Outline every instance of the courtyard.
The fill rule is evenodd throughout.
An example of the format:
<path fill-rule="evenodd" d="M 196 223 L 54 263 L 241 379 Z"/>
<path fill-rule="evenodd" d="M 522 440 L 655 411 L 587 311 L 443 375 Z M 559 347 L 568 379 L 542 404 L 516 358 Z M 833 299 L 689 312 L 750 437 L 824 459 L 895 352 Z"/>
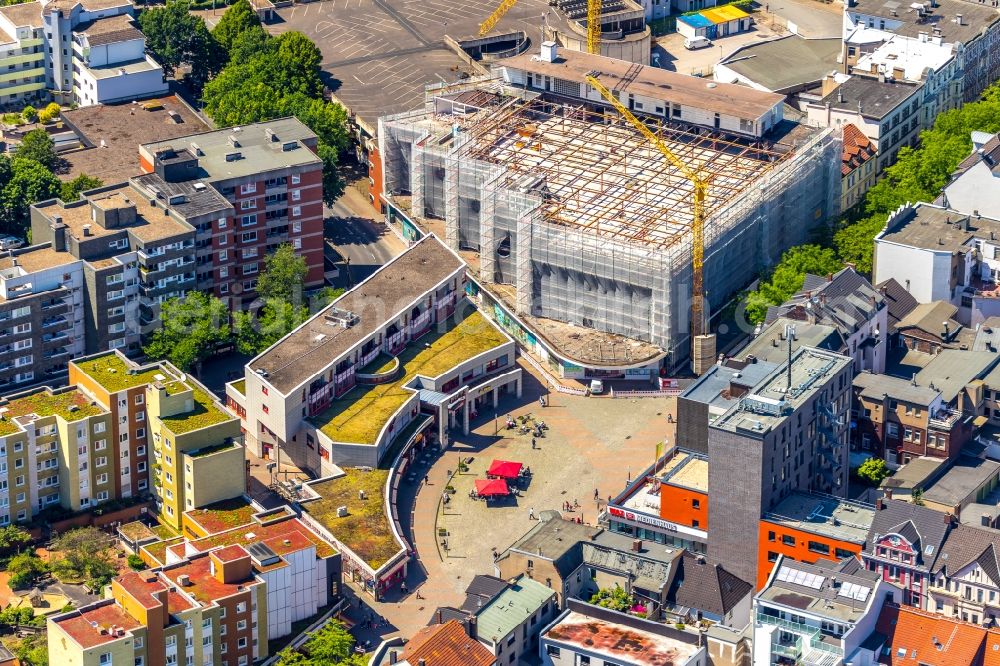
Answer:
<path fill-rule="evenodd" d="M 465 589 L 476 574 L 494 574 L 493 550 L 502 551 L 534 525 L 528 511 L 533 510 L 536 519 L 542 511 L 556 511 L 594 525 L 609 496 L 621 490 L 630 479 L 652 464 L 658 441 L 673 441 L 672 425 L 666 417 L 675 410 L 673 398 L 614 399 L 607 397 L 581 397 L 547 391 L 534 369 L 521 361 L 525 376 L 523 399 L 505 398 L 496 413 L 481 413 L 468 436 L 452 431 L 453 443 L 443 454 L 421 457 L 414 469 L 413 479 L 402 482 L 397 506 L 404 534 L 408 534 L 420 559 L 411 563 L 405 594 L 397 586 L 380 603 L 365 597 L 365 605 L 388 622 L 373 635 L 364 636 L 375 640 L 397 633 L 408 635 L 427 624 L 437 606 L 461 606 Z M 518 497 L 488 503 L 469 497 L 476 479 L 483 479 L 493 459 L 518 461 L 531 468 L 531 477 Z M 528 414 L 548 425 L 544 438 L 536 438 L 536 448 L 531 448 L 532 434 L 504 428 L 507 414 L 515 418 Z M 454 489 L 446 506 L 442 499 L 449 484 Z M 539 407 L 538 396 L 546 397 L 547 407 Z M 565 501 L 575 505 L 571 511 L 563 511 Z M 461 463 L 467 463 L 468 469 L 458 472 Z"/>

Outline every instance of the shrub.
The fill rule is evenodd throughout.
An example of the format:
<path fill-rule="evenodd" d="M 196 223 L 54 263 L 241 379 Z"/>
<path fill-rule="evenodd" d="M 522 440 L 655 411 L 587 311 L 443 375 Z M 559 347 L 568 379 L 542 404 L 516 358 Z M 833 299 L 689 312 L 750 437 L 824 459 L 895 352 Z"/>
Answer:
<path fill-rule="evenodd" d="M 35 122 L 38 118 L 38 113 L 34 106 L 28 105 L 22 111 L 22 116 L 26 122 Z"/>
<path fill-rule="evenodd" d="M 133 569 L 137 571 L 141 570 L 146 568 L 146 564 L 139 555 L 135 554 L 130 554 L 127 559 L 128 566 Z"/>

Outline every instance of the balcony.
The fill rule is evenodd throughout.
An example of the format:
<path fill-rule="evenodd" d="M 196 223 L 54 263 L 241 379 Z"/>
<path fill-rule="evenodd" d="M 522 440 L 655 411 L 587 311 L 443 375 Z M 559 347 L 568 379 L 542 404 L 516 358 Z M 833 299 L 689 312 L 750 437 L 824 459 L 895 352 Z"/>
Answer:
<path fill-rule="evenodd" d="M 59 325 L 64 324 L 67 320 L 64 316 L 58 316 L 56 317 L 51 317 L 43 320 L 42 325 L 43 328 L 48 328 Z"/>
<path fill-rule="evenodd" d="M 949 408 L 942 408 L 929 417 L 928 424 L 931 427 L 946 430 L 950 430 L 963 415 L 961 411 Z"/>
<path fill-rule="evenodd" d="M 818 627 L 814 627 L 781 619 L 777 617 L 758 612 L 755 617 L 758 623 L 774 626 L 799 635 L 801 648 L 808 647 L 810 651 L 814 650 L 843 657 L 843 651 L 841 647 L 824 642 L 825 636 Z"/>

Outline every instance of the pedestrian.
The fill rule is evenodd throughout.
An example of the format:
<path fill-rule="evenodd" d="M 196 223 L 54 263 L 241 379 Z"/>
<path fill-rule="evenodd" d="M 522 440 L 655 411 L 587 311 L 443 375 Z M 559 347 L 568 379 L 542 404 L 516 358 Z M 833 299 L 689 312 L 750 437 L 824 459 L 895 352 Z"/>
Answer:
<path fill-rule="evenodd" d="M 403 594 L 407 594 L 408 592 L 408 587 L 405 581 L 404 580 L 401 584 L 401 590 Z"/>
<path fill-rule="evenodd" d="M 545 406 L 545 401 L 543 396 L 540 396 L 539 399 L 539 403 L 542 408 L 546 407 Z"/>
<path fill-rule="evenodd" d="M 536 448 L 536 439 L 534 438 L 532 438 L 531 442 L 531 446 L 534 451 Z"/>
<path fill-rule="evenodd" d="M 594 493 L 594 497 L 595 501 L 598 500 L 599 496 L 599 490 L 596 488 L 595 487 Z"/>
<path fill-rule="evenodd" d="M 425 485 L 429 485 L 429 475 L 426 475 L 425 473 L 425 477 L 424 479 Z"/>
<path fill-rule="evenodd" d="M 534 510 L 533 508 L 529 508 L 529 520 L 533 520 L 534 518 Z"/>

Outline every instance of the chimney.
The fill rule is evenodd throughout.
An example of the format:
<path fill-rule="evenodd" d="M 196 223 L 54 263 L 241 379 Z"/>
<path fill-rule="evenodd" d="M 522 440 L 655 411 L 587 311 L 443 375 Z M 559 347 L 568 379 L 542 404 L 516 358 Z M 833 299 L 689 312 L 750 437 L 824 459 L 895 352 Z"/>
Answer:
<path fill-rule="evenodd" d="M 642 551 L 643 542 L 639 539 L 634 539 L 632 542 L 632 548 L 631 546 L 632 551 L 638 553 Z"/>
<path fill-rule="evenodd" d="M 955 21 L 959 26 L 963 25 L 963 15 L 961 14 L 956 14 L 955 17 Z"/>
<path fill-rule="evenodd" d="M 942 321 L 943 329 L 943 338 L 946 342 L 949 336 L 949 324 L 947 321 L 943 322 Z"/>
<path fill-rule="evenodd" d="M 889 500 L 893 499 L 893 493 L 892 489 L 888 488 L 884 490 L 884 494 L 885 498 Z"/>
<path fill-rule="evenodd" d="M 838 87 L 837 91 L 838 97 L 838 103 L 843 104 L 844 102 L 844 98 L 843 93 L 842 86 Z"/>
<path fill-rule="evenodd" d="M 390 666 L 397 664 L 398 660 L 398 654 L 396 650 L 389 650 L 389 662 Z"/>
<path fill-rule="evenodd" d="M 885 507 L 884 500 L 881 498 L 877 498 L 875 504 L 876 511 L 880 511 L 884 509 Z"/>
<path fill-rule="evenodd" d="M 66 250 L 66 225 L 62 224 L 62 217 L 57 215 L 52 217 L 52 222 L 51 226 L 53 233 L 53 249 L 60 252 Z"/>
<path fill-rule="evenodd" d="M 476 615 L 471 615 L 468 620 L 467 625 L 467 630 L 469 637 L 475 640 L 478 640 L 477 636 L 478 632 L 478 619 Z"/>
<path fill-rule="evenodd" d="M 442 624 L 443 622 L 442 616 L 442 612 L 443 611 L 439 610 L 436 613 L 436 624 Z"/>
<path fill-rule="evenodd" d="M 546 41 L 541 43 L 541 50 L 540 57 L 543 62 L 553 63 L 557 61 L 558 55 L 558 47 L 555 41 Z"/>
<path fill-rule="evenodd" d="M 91 235 L 91 225 L 89 224 L 84 224 L 82 227 L 84 237 L 90 237 Z"/>
<path fill-rule="evenodd" d="M 427 666 L 425 658 L 420 658 L 418 661 L 418 666 Z"/>
<path fill-rule="evenodd" d="M 944 523 L 947 525 L 952 525 L 954 522 L 954 516 L 950 513 L 944 513 L 943 516 Z"/>
<path fill-rule="evenodd" d="M 981 525 L 985 527 L 991 527 L 991 518 L 989 514 L 982 514 L 981 519 Z"/>

